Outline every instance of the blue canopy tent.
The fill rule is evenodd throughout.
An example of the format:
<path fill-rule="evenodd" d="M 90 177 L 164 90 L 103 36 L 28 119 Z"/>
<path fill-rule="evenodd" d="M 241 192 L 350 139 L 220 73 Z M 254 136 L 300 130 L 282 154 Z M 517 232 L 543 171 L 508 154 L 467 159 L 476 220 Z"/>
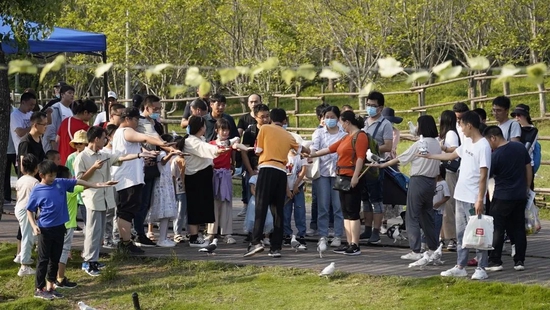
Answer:
<path fill-rule="evenodd" d="M 33 54 L 34 56 L 46 59 L 66 52 L 93 55 L 101 57 L 103 62 L 106 63 L 107 59 L 106 51 L 107 47 L 106 36 L 100 33 L 95 33 L 57 27 L 54 27 L 52 31 L 48 34 L 41 32 L 34 38 L 30 38 L 27 46 L 25 50 L 20 50 L 13 44 L 8 41 L 1 42 L 3 50 L 5 54 L 13 54 L 20 53 Z M 10 27 L 4 23 L 4 19 L 0 18 L 0 34 L 12 34 L 8 37 L 13 37 L 13 33 Z M 105 91 L 105 97 L 107 96 L 108 83 L 107 78 L 107 73 L 105 73 L 103 84 Z M 33 27 L 39 26 L 39 24 L 28 22 Z M 105 98 L 105 104 L 107 102 L 107 98 Z"/>

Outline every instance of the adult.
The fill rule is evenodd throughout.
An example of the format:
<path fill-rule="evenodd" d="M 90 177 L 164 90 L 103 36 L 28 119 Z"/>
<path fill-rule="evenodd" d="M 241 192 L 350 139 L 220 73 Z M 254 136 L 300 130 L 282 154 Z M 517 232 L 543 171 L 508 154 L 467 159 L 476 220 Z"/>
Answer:
<path fill-rule="evenodd" d="M 288 154 L 290 150 L 298 151 L 300 146 L 296 141 L 293 136 L 282 127 L 286 119 L 286 114 L 285 109 L 275 108 L 270 111 L 271 124 L 262 126 L 257 138 L 255 151 L 259 156 L 259 166 L 258 180 L 256 186 L 255 204 L 256 208 L 255 213 L 255 221 L 253 233 L 253 238 L 245 257 L 251 256 L 263 251 L 264 249 L 261 243 L 264 237 L 264 227 L 268 208 L 269 206 L 274 219 L 274 229 L 270 241 L 271 242 L 269 256 L 277 258 L 281 256 L 280 252 L 281 250 L 283 238 L 283 211 L 285 203 L 285 195 L 287 188 L 287 180 L 286 165 L 288 161 Z M 309 149 L 303 146 L 303 152 L 309 153 Z"/>
<path fill-rule="evenodd" d="M 243 199 L 244 207 L 238 214 L 238 216 L 245 216 L 248 208 L 248 200 L 251 195 L 249 192 L 249 181 L 252 176 L 258 174 L 258 157 L 254 151 L 241 151 L 242 164 L 243 168 L 243 188 Z M 263 104 L 254 105 L 253 111 L 255 116 L 254 124 L 250 125 L 243 133 L 242 142 L 245 146 L 252 147 L 254 146 L 259 132 L 262 126 L 270 123 L 269 109 L 267 105 Z"/>
<path fill-rule="evenodd" d="M 19 108 L 14 110 L 10 115 L 10 133 L 15 149 L 17 151 L 21 138 L 25 135 L 30 131 L 30 118 L 36 105 L 36 96 L 31 93 L 22 93 L 20 100 L 20 104 Z"/>
<path fill-rule="evenodd" d="M 426 155 L 427 158 L 445 161 L 461 158 L 461 167 L 457 184 L 454 195 L 456 206 L 455 215 L 457 238 L 457 264 L 452 268 L 441 273 L 441 276 L 452 277 L 465 277 L 468 275 L 465 268 L 468 262 L 469 249 L 461 247 L 464 234 L 470 215 L 475 214 L 479 215 L 484 214 L 484 209 L 487 190 L 487 183 L 489 175 L 489 169 L 491 166 L 491 147 L 488 141 L 483 137 L 479 131 L 481 122 L 479 117 L 475 112 L 469 111 L 462 114 L 460 124 L 464 135 L 471 139 L 464 139 L 462 144 L 452 153 L 447 153 L 435 155 L 430 154 Z M 484 250 L 476 250 L 477 256 L 477 267 L 471 278 L 475 280 L 482 280 L 488 278 L 487 274 L 485 270 L 488 264 L 488 251 Z"/>
<path fill-rule="evenodd" d="M 141 210 L 142 189 L 144 182 L 144 163 L 140 156 L 138 156 L 139 160 L 124 161 L 115 172 L 112 178 L 117 181 L 116 188 L 119 198 L 117 206 L 116 214 L 118 218 L 118 225 L 121 242 L 118 243 L 119 248 L 132 254 L 142 254 L 143 250 L 139 249 L 131 240 L 131 224 Z M 112 146 L 113 153 L 118 152 L 120 156 L 142 153 L 141 143 L 165 147 L 166 143 L 157 137 L 140 133 L 136 131 L 141 116 L 138 108 L 127 108 L 121 116 L 123 120 L 113 137 Z M 143 221 L 140 229 L 143 229 Z M 135 226 L 136 230 L 140 227 Z"/>
<path fill-rule="evenodd" d="M 317 157 L 329 154 L 337 153 L 338 157 L 336 170 L 339 176 L 351 177 L 351 189 L 348 191 L 339 191 L 339 197 L 344 219 L 344 227 L 346 234 L 347 244 L 343 244 L 332 252 L 348 255 L 357 255 L 361 254 L 359 244 L 361 224 L 360 220 L 362 180 L 360 178 L 364 165 L 368 148 L 368 137 L 361 130 L 364 125 L 364 120 L 360 117 L 356 117 L 354 113 L 350 111 L 344 111 L 339 118 L 342 129 L 348 134 L 344 138 L 326 148 L 312 153 L 309 157 Z"/>
<path fill-rule="evenodd" d="M 395 110 L 388 107 L 384 107 L 381 113 L 383 117 L 392 123 L 393 138 L 392 141 L 392 149 L 390 153 L 386 153 L 386 159 L 390 159 L 389 160 L 397 158 L 397 148 L 400 141 L 400 133 L 399 129 L 394 124 L 399 124 L 403 121 L 402 117 L 395 116 Z M 381 234 L 387 231 L 387 220 L 395 218 L 400 216 L 403 210 L 401 206 L 396 205 L 386 204 L 384 207 L 384 212 L 381 230 Z M 399 172 L 399 164 L 394 164 L 391 168 Z"/>
<path fill-rule="evenodd" d="M 319 178 L 313 180 L 313 186 L 316 196 L 318 212 L 317 219 L 318 235 L 321 236 L 318 243 L 323 243 L 325 247 L 329 236 L 330 214 L 332 212 L 334 223 L 334 236 L 330 244 L 333 247 L 341 247 L 341 239 L 344 235 L 343 224 L 344 226 L 344 220 L 340 202 L 340 197 L 338 191 L 333 188 L 336 181 L 338 154 L 328 154 L 323 156 L 319 157 Z M 327 148 L 344 138 L 346 134 L 338 125 L 340 114 L 339 108 L 335 106 L 329 106 L 323 112 L 322 117 L 324 121 L 324 126 L 315 130 L 312 136 L 312 144 L 310 148 L 313 152 Z"/>
<path fill-rule="evenodd" d="M 151 197 L 156 178 L 160 176 L 160 172 L 157 165 L 156 159 L 150 158 L 144 159 L 144 184 L 141 193 L 142 194 L 140 211 L 136 215 L 134 219 L 134 228 L 137 234 L 135 241 L 136 245 L 143 247 L 154 247 L 156 244 L 146 236 L 144 226 L 146 217 L 150 207 Z M 164 134 L 164 129 L 159 120 L 162 107 L 159 97 L 152 95 L 146 95 L 142 103 L 141 110 L 141 116 L 138 123 L 137 132 L 144 134 L 159 140 L 161 135 Z M 149 151 L 156 151 L 158 146 L 145 143 L 141 145 Z"/>
<path fill-rule="evenodd" d="M 363 213 L 365 224 L 365 230 L 360 237 L 362 239 L 368 239 L 369 243 L 380 243 L 380 229 L 382 224 L 384 213 L 383 194 L 384 172 L 381 168 L 378 177 L 373 179 L 368 177 L 364 178 L 365 183 L 363 189 L 362 197 L 363 205 Z M 386 152 L 391 154 L 393 146 L 393 127 L 390 121 L 384 118 L 381 113 L 385 105 L 384 95 L 376 90 L 367 95 L 366 109 L 368 117 L 365 121 L 364 131 L 374 138 L 378 144 L 380 156 L 385 157 Z"/>
<path fill-rule="evenodd" d="M 12 165 L 16 172 L 18 167 L 17 160 L 17 150 L 14 146 L 13 140 L 11 135 L 8 135 L 8 143 L 6 159 L 6 163 L 4 177 L 4 204 L 11 204 L 14 200 L 11 196 L 12 189 L 11 188 L 11 173 Z M 10 113 L 13 113 L 14 108 L 10 103 Z"/>
<path fill-rule="evenodd" d="M 178 144 L 178 148 L 182 151 L 191 155 L 185 158 L 185 187 L 187 203 L 187 213 L 189 233 L 190 237 L 189 244 L 192 247 L 204 247 L 208 245 L 208 241 L 198 237 L 199 224 L 212 223 L 216 222 L 214 211 L 213 166 L 213 159 L 223 153 L 229 151 L 205 142 L 200 138 L 205 134 L 206 128 L 206 121 L 203 117 L 191 116 L 188 122 L 190 134 L 185 136 Z"/>
<path fill-rule="evenodd" d="M 250 110 L 250 112 L 246 114 L 239 117 L 237 125 L 237 129 L 239 133 L 239 136 L 242 136 L 245 130 L 250 126 L 256 123 L 254 111 L 254 107 L 259 104 L 262 104 L 262 97 L 258 94 L 252 94 L 248 96 L 247 103 L 248 107 Z"/>
<path fill-rule="evenodd" d="M 436 190 L 436 178 L 439 174 L 440 161 L 419 157 L 416 155 L 421 152 L 421 148 L 425 148 L 428 153 L 434 155 L 441 153 L 439 142 L 437 141 L 438 133 L 435 121 L 432 116 L 428 115 L 418 117 L 417 134 L 423 136 L 423 139 L 417 141 L 402 154 L 396 158 L 380 165 L 373 164 L 382 168 L 391 166 L 400 163 L 404 164 L 411 163 L 409 187 L 407 193 L 407 200 L 406 219 L 407 233 L 411 252 L 400 257 L 403 259 L 416 261 L 422 259 L 421 249 L 422 229 L 424 233 L 428 248 L 428 254 L 431 259 L 438 247 L 438 239 L 439 235 L 436 231 L 433 214 L 433 197 Z"/>
<path fill-rule="evenodd" d="M 462 131 L 462 127 L 460 125 L 461 120 L 463 114 L 469 111 L 469 107 L 463 102 L 458 102 L 453 105 L 453 106 L 452 110 L 455 114 L 457 122 L 456 125 L 456 129 L 459 136 L 460 141 L 463 143 L 467 140 Z"/>
<path fill-rule="evenodd" d="M 188 125 L 188 120 L 192 114 L 191 111 L 191 107 L 195 101 L 200 101 L 205 104 L 204 105 L 204 106 L 209 107 L 209 100 L 210 94 L 208 93 L 201 93 L 199 89 L 197 89 L 197 94 L 198 98 L 197 98 L 190 103 L 187 103 L 184 109 L 182 119 L 180 124 L 181 128 L 185 129 Z"/>
<path fill-rule="evenodd" d="M 55 104 L 61 100 L 61 88 L 68 85 L 67 83 L 63 81 L 60 81 L 56 84 L 55 84 L 53 88 L 54 92 L 54 98 L 47 103 L 40 111 L 44 112 Z"/>
<path fill-rule="evenodd" d="M 490 251 L 487 271 L 499 271 L 503 269 L 501 256 L 504 242 L 504 233 L 510 236 L 515 246 L 514 269 L 520 271 L 524 270 L 525 255 L 527 244 L 525 228 L 525 207 L 527 200 L 527 193 L 530 187 L 533 174 L 530 157 L 524 146 L 517 142 L 509 142 L 504 139 L 502 130 L 497 126 L 490 126 L 485 130 L 484 135 L 493 150 L 490 173 L 495 180 L 495 187 L 489 211 L 489 215 L 493 216 L 494 222 L 493 244 L 494 250 Z"/>
<path fill-rule="evenodd" d="M 44 135 L 42 143 L 45 151 L 54 150 L 58 150 L 57 134 L 62 121 L 69 117 L 73 116 L 73 112 L 70 107 L 73 103 L 75 90 L 72 86 L 66 85 L 62 85 L 60 88 L 60 101 L 55 103 L 51 106 L 52 110 L 51 119 L 51 123 L 48 127 L 46 132 Z"/>
<path fill-rule="evenodd" d="M 521 127 L 519 123 L 509 118 L 509 111 L 511 106 L 511 102 L 509 98 L 505 96 L 498 96 L 493 100 L 492 105 L 492 112 L 494 117 L 503 133 L 504 139 L 507 141 L 512 141 L 519 142 L 521 135 Z"/>
<path fill-rule="evenodd" d="M 536 143 L 538 143 L 538 129 L 534 126 L 530 116 L 530 107 L 524 104 L 518 104 L 514 110 L 511 115 L 521 126 L 522 133 L 520 138 L 520 142 L 523 143 L 526 148 L 527 149 L 531 159 L 531 164 L 533 167 L 533 174 L 535 173 L 534 168 L 534 151 Z M 532 181 L 531 185 L 531 189 L 533 189 L 534 185 Z"/>
<path fill-rule="evenodd" d="M 82 130 L 87 131 L 89 127 L 89 122 L 97 112 L 98 109 L 96 104 L 91 100 L 87 99 L 85 100 L 78 100 L 75 104 L 74 111 L 75 115 L 64 119 L 59 126 L 57 134 L 59 143 L 58 150 L 60 154 L 61 164 L 64 166 L 68 156 L 77 150 L 70 145 L 70 142 L 77 131 Z"/>
<path fill-rule="evenodd" d="M 225 113 L 226 103 L 226 97 L 220 94 L 216 94 L 209 98 L 210 104 L 211 112 L 204 117 L 206 122 L 206 130 L 205 135 L 206 143 L 216 139 L 217 137 L 215 129 L 215 125 L 218 119 L 224 118 L 229 122 L 230 126 L 230 130 L 229 139 L 235 138 L 240 136 L 234 121 L 233 117 Z"/>
<path fill-rule="evenodd" d="M 109 116 L 109 121 L 107 122 L 103 122 L 98 124 L 99 127 L 106 129 L 108 125 L 114 125 L 118 127 L 122 121 L 121 116 L 124 110 L 125 110 L 125 106 L 121 104 L 117 103 L 113 103 L 115 104 L 110 105 Z"/>
<path fill-rule="evenodd" d="M 445 180 L 449 188 L 450 194 L 450 198 L 444 206 L 443 212 L 442 235 L 442 239 L 448 241 L 447 246 L 447 250 L 452 251 L 456 251 L 456 235 L 455 212 L 455 201 L 453 196 L 458 178 L 458 168 L 460 164 L 459 160 L 455 160 L 446 163 L 446 173 Z M 440 133 L 439 137 L 441 142 L 441 151 L 445 153 L 452 153 L 462 144 L 456 127 L 457 122 L 456 115 L 453 111 L 445 110 L 440 114 Z"/>
<path fill-rule="evenodd" d="M 32 154 L 37 157 L 39 162 L 42 162 L 46 157 L 45 152 L 43 148 L 42 137 L 45 133 L 48 125 L 47 122 L 47 117 L 46 113 L 42 112 L 34 112 L 30 118 L 30 129 L 28 133 L 21 138 L 18 148 L 17 153 L 19 157 L 18 161 L 19 163 L 19 167 L 22 167 L 22 161 L 23 157 L 27 154 Z"/>
<path fill-rule="evenodd" d="M 111 111 L 110 109 L 113 104 L 117 104 L 117 94 L 113 91 L 109 91 L 107 95 L 107 100 L 109 111 L 109 115 L 111 115 Z M 107 112 L 103 111 L 99 113 L 98 114 L 94 121 L 93 126 L 98 126 L 102 123 L 104 123 L 107 121 L 106 117 L 106 113 Z"/>

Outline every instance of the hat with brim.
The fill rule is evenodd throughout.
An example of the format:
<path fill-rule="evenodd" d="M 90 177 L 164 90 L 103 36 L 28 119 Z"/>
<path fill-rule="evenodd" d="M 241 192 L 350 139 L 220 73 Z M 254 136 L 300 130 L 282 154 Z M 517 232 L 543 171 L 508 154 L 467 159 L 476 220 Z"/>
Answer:
<path fill-rule="evenodd" d="M 73 148 L 75 148 L 75 144 L 86 144 L 88 143 L 87 136 L 87 131 L 83 130 L 80 130 L 76 132 L 75 133 L 72 140 L 69 143 L 69 145 Z"/>
<path fill-rule="evenodd" d="M 381 114 L 383 117 L 392 123 L 399 124 L 403 121 L 403 118 L 395 116 L 395 112 L 394 109 L 386 107 L 382 110 Z"/>
<path fill-rule="evenodd" d="M 514 110 L 511 114 L 512 117 L 516 117 L 518 115 L 522 115 L 528 117 L 530 114 L 530 107 L 524 104 L 519 104 Z"/>

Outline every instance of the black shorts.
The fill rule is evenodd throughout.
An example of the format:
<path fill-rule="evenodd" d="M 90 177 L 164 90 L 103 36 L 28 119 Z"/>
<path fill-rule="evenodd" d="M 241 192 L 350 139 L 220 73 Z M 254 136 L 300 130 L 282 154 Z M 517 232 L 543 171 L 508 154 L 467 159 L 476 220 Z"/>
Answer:
<path fill-rule="evenodd" d="M 133 220 L 136 214 L 140 211 L 142 190 L 143 184 L 140 184 L 118 191 L 118 197 L 116 215 L 120 218 L 129 222 Z"/>

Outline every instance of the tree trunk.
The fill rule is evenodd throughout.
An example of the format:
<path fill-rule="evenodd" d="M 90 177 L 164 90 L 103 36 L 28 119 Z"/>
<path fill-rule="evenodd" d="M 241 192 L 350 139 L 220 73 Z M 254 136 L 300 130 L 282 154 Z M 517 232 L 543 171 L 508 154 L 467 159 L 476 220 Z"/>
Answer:
<path fill-rule="evenodd" d="M 9 83 L 7 69 L 0 69 L 0 154 L 7 154 L 7 150 L 9 139 L 10 110 L 10 98 Z M 4 184 L 6 160 L 6 156 L 0 156 L 0 189 L 4 189 Z M 7 67 L 5 55 L 0 44 L 0 66 Z M 3 212 L 4 202 L 3 196 L 0 200 L 0 212 Z"/>

